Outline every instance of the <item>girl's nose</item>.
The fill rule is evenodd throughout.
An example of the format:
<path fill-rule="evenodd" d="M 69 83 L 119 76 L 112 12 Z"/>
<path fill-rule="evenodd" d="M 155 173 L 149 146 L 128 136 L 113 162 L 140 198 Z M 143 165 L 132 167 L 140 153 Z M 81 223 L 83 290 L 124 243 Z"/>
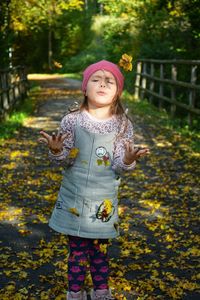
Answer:
<path fill-rule="evenodd" d="M 105 81 L 103 79 L 100 83 L 101 88 L 102 87 L 105 87 L 106 85 Z"/>

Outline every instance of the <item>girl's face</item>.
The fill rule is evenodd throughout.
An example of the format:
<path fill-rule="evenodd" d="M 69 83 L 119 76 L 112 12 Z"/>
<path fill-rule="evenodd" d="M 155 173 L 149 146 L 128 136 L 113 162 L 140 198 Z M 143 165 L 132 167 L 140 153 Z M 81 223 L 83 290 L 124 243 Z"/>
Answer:
<path fill-rule="evenodd" d="M 91 76 L 88 81 L 86 90 L 86 94 L 88 101 L 88 105 L 89 107 L 98 108 L 107 106 L 111 106 L 117 97 L 117 84 L 116 80 L 114 76 L 111 72 L 103 70 L 99 70 L 94 73 Z"/>

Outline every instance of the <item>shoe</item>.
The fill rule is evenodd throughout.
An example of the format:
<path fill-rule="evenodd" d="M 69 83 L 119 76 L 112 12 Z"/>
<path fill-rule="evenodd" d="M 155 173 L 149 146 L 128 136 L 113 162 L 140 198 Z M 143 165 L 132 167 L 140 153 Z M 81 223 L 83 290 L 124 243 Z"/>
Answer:
<path fill-rule="evenodd" d="M 105 289 L 101 290 L 95 290 L 97 291 L 92 290 L 90 294 L 91 298 L 91 300 L 113 300 L 116 298 L 113 298 L 112 294 L 110 289 Z"/>
<path fill-rule="evenodd" d="M 68 290 L 67 295 L 67 296 L 66 300 L 74 300 L 72 299 L 79 300 L 87 300 L 87 294 L 85 290 L 77 292 L 69 292 Z"/>

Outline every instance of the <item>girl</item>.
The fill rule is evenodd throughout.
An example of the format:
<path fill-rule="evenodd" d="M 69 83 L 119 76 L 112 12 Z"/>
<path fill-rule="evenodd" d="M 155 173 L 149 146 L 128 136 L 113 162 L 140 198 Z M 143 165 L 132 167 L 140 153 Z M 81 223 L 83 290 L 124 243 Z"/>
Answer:
<path fill-rule="evenodd" d="M 87 67 L 83 74 L 82 90 L 84 95 L 84 101 L 79 109 L 68 114 L 62 119 L 59 133 L 50 135 L 43 131 L 39 132 L 43 136 L 38 140 L 47 144 L 50 150 L 50 158 L 64 165 L 63 178 L 57 201 L 49 223 L 50 227 L 57 231 L 68 235 L 70 252 L 68 262 L 68 285 L 67 300 L 73 299 L 86 300 L 87 295 L 83 287 L 86 271 L 86 264 L 89 260 L 91 274 L 94 287 L 90 295 L 92 300 L 101 300 L 114 299 L 108 285 L 109 264 L 106 247 L 110 238 L 114 238 L 119 235 L 118 212 L 118 202 L 117 198 L 118 188 L 120 182 L 119 175 L 123 170 L 132 170 L 135 166 L 138 158 L 149 153 L 149 148 L 135 149 L 133 145 L 133 128 L 123 109 L 119 98 L 123 90 L 124 78 L 118 66 L 106 60 L 102 60 Z"/>

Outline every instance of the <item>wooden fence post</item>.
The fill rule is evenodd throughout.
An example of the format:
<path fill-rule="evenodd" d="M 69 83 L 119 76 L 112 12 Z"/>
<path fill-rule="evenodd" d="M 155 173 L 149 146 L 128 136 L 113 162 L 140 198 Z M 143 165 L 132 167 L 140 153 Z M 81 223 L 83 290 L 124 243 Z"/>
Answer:
<path fill-rule="evenodd" d="M 177 70 L 176 65 L 172 64 L 171 71 L 171 76 L 173 81 L 176 81 L 177 79 Z M 176 92 L 175 87 L 173 84 L 171 87 L 171 99 L 173 102 L 176 98 Z M 170 111 L 172 118 L 175 114 L 176 108 L 176 105 L 175 104 L 171 104 Z"/>
<path fill-rule="evenodd" d="M 142 78 L 141 86 L 142 88 L 141 95 L 141 99 L 144 99 L 146 86 L 147 80 L 145 76 L 147 73 L 147 64 L 145 61 L 143 64 L 143 69 L 142 73 L 144 74 Z"/>
<path fill-rule="evenodd" d="M 195 98 L 196 94 L 194 90 L 192 88 L 189 92 L 189 105 L 194 108 L 195 106 Z M 197 79 L 197 67 L 196 65 L 191 67 L 191 84 L 195 84 Z M 193 116 L 192 112 L 188 112 L 188 123 L 191 127 L 193 122 L 192 118 Z"/>
<path fill-rule="evenodd" d="M 197 96 L 197 91 L 199 94 L 200 88 L 199 82 L 197 85 L 197 69 L 200 65 L 200 60 L 167 60 L 145 59 L 138 60 L 135 87 L 135 98 L 139 98 L 139 95 L 142 100 L 145 97 L 151 101 L 155 98 L 159 100 L 159 108 L 163 108 L 165 103 L 170 105 L 170 111 L 172 116 L 174 116 L 177 107 L 185 112 L 186 112 L 187 120 L 190 125 L 192 125 L 192 119 L 195 114 L 195 118 L 200 116 L 200 109 L 196 102 Z M 191 67 L 191 77 L 190 82 L 178 80 L 177 74 L 179 65 L 183 66 L 190 65 Z M 165 66 L 169 66 L 171 69 L 171 77 L 164 73 Z M 157 65 L 155 64 L 159 64 L 160 72 L 157 72 Z M 186 103 L 186 97 L 190 98 L 189 99 L 189 103 Z M 185 95 L 186 90 L 189 96 Z M 157 85 L 159 90 L 157 92 Z M 168 90 L 171 94 L 169 96 Z M 170 90 L 167 88 L 169 86 Z M 183 101 L 180 99 L 183 98 Z"/>
<path fill-rule="evenodd" d="M 0 120 L 2 120 L 6 118 L 9 114 L 15 107 L 19 101 L 20 101 L 26 96 L 26 92 L 28 88 L 27 82 L 27 78 L 24 67 L 19 66 L 11 69 L 1 70 L 0 71 Z"/>
<path fill-rule="evenodd" d="M 150 86 L 149 87 L 151 92 L 154 92 L 154 88 L 155 84 L 153 79 L 151 79 L 150 84 Z M 150 68 L 150 74 L 153 78 L 154 74 L 154 63 L 151 63 Z M 153 104 L 153 97 L 151 94 L 149 98 L 151 104 L 152 102 Z"/>
<path fill-rule="evenodd" d="M 136 86 L 135 89 L 134 97 L 135 99 L 139 99 L 140 93 L 140 88 L 141 74 L 142 66 L 142 62 L 138 61 L 140 62 L 137 62 L 136 72 L 137 72 L 136 76 L 135 85 Z"/>
<path fill-rule="evenodd" d="M 164 77 L 164 67 L 162 62 L 160 65 L 160 79 L 162 79 L 163 81 Z M 159 94 L 162 98 L 163 94 L 163 84 L 162 80 L 159 84 Z M 161 99 L 159 99 L 159 109 L 162 109 L 163 107 L 163 100 Z"/>

